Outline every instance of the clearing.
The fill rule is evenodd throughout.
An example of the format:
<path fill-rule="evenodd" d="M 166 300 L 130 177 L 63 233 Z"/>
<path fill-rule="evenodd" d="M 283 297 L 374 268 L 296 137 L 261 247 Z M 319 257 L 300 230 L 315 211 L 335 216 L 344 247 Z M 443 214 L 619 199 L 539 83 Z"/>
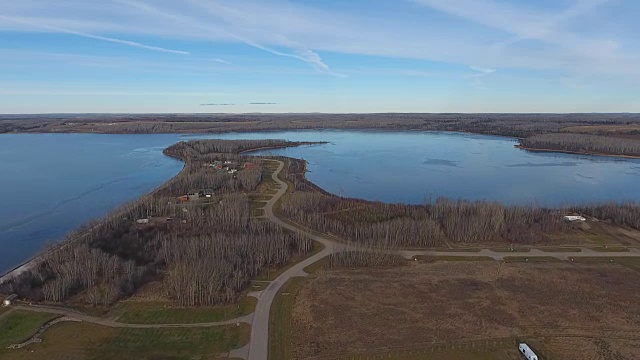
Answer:
<path fill-rule="evenodd" d="M 383 269 L 343 269 L 325 270 L 311 276 L 296 294 L 292 312 L 291 349 L 287 357 L 300 359 L 365 358 L 378 355 L 404 359 L 418 358 L 447 359 L 480 358 L 495 359 L 517 359 L 516 340 L 524 340 L 532 344 L 545 358 L 562 359 L 635 359 L 640 341 L 640 315 L 638 311 L 640 279 L 637 269 L 617 263 L 509 263 L 481 261 L 477 262 L 456 262 L 412 263 L 406 266 Z"/>

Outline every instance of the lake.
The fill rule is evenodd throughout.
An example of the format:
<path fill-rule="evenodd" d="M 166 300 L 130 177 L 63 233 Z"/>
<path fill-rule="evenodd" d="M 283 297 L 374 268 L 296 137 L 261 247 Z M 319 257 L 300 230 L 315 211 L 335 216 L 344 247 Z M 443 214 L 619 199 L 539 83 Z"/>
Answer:
<path fill-rule="evenodd" d="M 274 154 L 302 158 L 308 161 L 308 178 L 326 190 L 339 195 L 380 201 L 419 204 L 442 196 L 454 198 L 495 200 L 508 204 L 534 204 L 554 206 L 585 202 L 640 200 L 640 160 L 548 153 L 533 153 L 514 148 L 516 140 L 500 137 L 442 132 L 291 131 L 282 132 L 205 135 L 151 134 L 147 135 L 51 134 L 0 134 L 0 185 L 2 200 L 0 211 L 0 271 L 16 266 L 35 254 L 48 242 L 60 240 L 64 235 L 87 221 L 101 217 L 118 206 L 152 190 L 179 172 L 183 163 L 162 155 L 162 149 L 178 141 L 200 138 L 251 139 L 282 139 L 302 141 L 328 141 L 328 144 L 257 152 L 262 155 Z"/>

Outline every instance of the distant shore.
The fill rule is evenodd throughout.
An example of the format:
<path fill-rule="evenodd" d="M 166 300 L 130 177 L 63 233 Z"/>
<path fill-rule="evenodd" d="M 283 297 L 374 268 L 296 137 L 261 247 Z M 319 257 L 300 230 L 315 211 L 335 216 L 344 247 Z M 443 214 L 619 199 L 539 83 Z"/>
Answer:
<path fill-rule="evenodd" d="M 597 156 L 610 157 L 622 158 L 631 159 L 640 159 L 640 156 L 631 155 L 615 154 L 602 153 L 590 152 L 581 152 L 555 149 L 535 148 L 526 147 L 520 144 L 514 146 L 514 147 L 527 151 L 535 152 L 554 153 L 561 153 L 579 155 Z"/>

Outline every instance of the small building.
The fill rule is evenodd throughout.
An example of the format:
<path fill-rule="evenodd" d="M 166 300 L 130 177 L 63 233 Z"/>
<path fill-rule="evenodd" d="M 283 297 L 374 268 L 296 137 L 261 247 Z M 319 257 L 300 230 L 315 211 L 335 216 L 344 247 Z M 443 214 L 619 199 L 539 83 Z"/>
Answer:
<path fill-rule="evenodd" d="M 531 349 L 526 343 L 520 343 L 518 347 L 521 354 L 528 360 L 538 360 L 538 356 Z"/>
<path fill-rule="evenodd" d="M 586 220 L 586 218 L 579 216 L 570 215 L 568 216 L 564 216 L 565 221 L 572 222 L 585 222 Z"/>
<path fill-rule="evenodd" d="M 261 167 L 258 164 L 250 162 L 246 162 L 243 167 L 245 168 L 243 169 L 258 169 Z"/>
<path fill-rule="evenodd" d="M 201 196 L 200 193 L 190 192 L 192 193 L 185 194 L 187 195 L 179 196 L 177 199 L 178 203 L 186 203 L 200 199 Z"/>
<path fill-rule="evenodd" d="M 3 304 L 4 307 L 9 306 L 11 305 L 13 300 L 15 300 L 18 296 L 15 294 L 13 294 L 4 299 Z"/>
<path fill-rule="evenodd" d="M 149 223 L 149 219 L 147 218 L 141 218 L 143 219 L 138 219 L 137 218 L 136 223 L 141 224 L 147 224 Z"/>

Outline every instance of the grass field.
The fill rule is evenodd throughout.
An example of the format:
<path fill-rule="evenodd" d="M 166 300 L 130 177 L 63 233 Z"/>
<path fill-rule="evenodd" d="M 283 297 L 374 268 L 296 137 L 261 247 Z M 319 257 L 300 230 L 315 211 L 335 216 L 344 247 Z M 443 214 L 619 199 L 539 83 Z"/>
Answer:
<path fill-rule="evenodd" d="M 514 341 L 506 346 L 489 346 L 495 339 L 522 339 L 535 345 L 547 359 L 634 359 L 640 342 L 640 314 L 637 310 L 640 294 L 637 290 L 640 286 L 640 262 L 636 259 L 616 260 L 616 262 L 576 262 L 510 263 L 477 261 L 421 263 L 416 261 L 405 267 L 382 269 L 337 269 L 321 271 L 304 281 L 296 296 L 290 321 L 285 312 L 279 315 L 285 325 L 291 321 L 289 335 L 281 335 L 280 339 L 292 338 L 292 343 L 283 345 L 290 353 L 284 359 L 335 358 L 363 359 L 369 358 L 410 359 L 518 359 Z M 281 312 L 290 305 L 290 300 L 282 300 Z"/>
<path fill-rule="evenodd" d="M 138 302 L 134 301 L 124 302 L 111 314 L 117 316 L 118 322 L 141 324 L 165 324 L 188 323 L 202 323 L 222 321 L 249 314 L 254 311 L 257 301 L 254 297 L 242 296 L 237 304 L 224 306 L 210 307 L 180 308 L 165 302 Z"/>
<path fill-rule="evenodd" d="M 60 323 L 53 326 L 42 336 L 43 342 L 17 350 L 10 350 L 0 349 L 0 359 L 33 359 L 71 360 L 76 359 L 120 359 L 211 359 L 232 349 L 240 347 L 247 343 L 250 331 L 248 325 L 207 328 L 177 329 L 115 329 L 87 323 Z"/>
<path fill-rule="evenodd" d="M 0 318 L 0 349 L 4 349 L 10 345 L 22 342 L 35 334 L 40 327 L 47 322 L 57 317 L 57 315 L 43 313 L 39 313 L 23 311 L 15 311 Z"/>
<path fill-rule="evenodd" d="M 295 297 L 299 290 L 304 284 L 306 278 L 291 278 L 282 288 L 274 300 L 270 311 L 269 326 L 269 359 L 290 359 L 293 350 L 292 317 L 292 310 L 295 303 Z"/>

